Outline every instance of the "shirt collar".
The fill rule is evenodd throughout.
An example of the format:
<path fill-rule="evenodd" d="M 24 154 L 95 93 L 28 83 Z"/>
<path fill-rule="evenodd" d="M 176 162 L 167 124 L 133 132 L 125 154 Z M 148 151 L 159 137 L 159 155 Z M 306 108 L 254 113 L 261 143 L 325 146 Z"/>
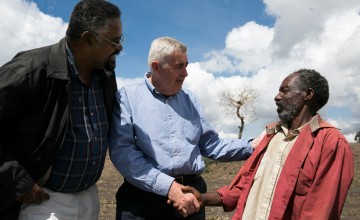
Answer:
<path fill-rule="evenodd" d="M 149 90 L 155 95 L 159 95 L 167 99 L 168 98 L 174 97 L 172 96 L 165 96 L 156 90 L 156 89 L 150 81 L 149 79 L 151 75 L 151 72 L 146 72 L 145 75 L 145 82 Z"/>
<path fill-rule="evenodd" d="M 79 74 L 76 68 L 75 63 L 75 58 L 68 46 L 67 42 L 66 45 L 66 50 L 67 58 L 71 66 L 71 71 L 72 69 L 71 74 L 74 75 L 79 76 Z"/>
<path fill-rule="evenodd" d="M 320 128 L 321 127 L 320 125 L 319 118 L 315 114 L 308 123 L 306 123 L 302 126 L 293 130 L 290 135 L 289 138 L 293 138 L 299 135 L 301 131 L 305 126 L 309 124 L 311 131 L 313 132 Z M 279 132 L 283 132 L 287 137 L 288 131 L 288 124 L 284 122 L 280 121 L 274 126 L 268 127 L 266 128 L 266 132 L 268 135 L 275 134 Z"/>
<path fill-rule="evenodd" d="M 151 75 L 151 72 L 146 72 L 145 75 L 145 83 L 148 88 L 152 93 L 159 94 L 156 90 L 154 86 L 152 84 L 149 79 Z"/>
<path fill-rule="evenodd" d="M 295 129 L 290 132 L 290 135 L 289 133 L 288 124 L 286 123 L 282 123 L 277 126 L 279 130 L 282 130 L 285 135 L 284 141 L 290 141 L 292 140 L 299 135 L 302 129 L 303 128 L 309 123 L 306 123 L 300 127 Z"/>
<path fill-rule="evenodd" d="M 310 124 L 310 128 L 312 132 L 316 131 L 317 130 L 323 126 L 320 126 L 320 117 L 317 117 L 320 115 L 316 114 L 317 115 L 313 116 L 309 123 Z"/>

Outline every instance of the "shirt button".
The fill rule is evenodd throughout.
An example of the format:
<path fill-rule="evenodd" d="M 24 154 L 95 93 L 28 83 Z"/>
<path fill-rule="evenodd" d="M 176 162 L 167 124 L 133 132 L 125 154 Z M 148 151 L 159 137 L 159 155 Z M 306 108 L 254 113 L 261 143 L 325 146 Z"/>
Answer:
<path fill-rule="evenodd" d="M 91 111 L 90 115 L 93 116 L 93 113 Z"/>

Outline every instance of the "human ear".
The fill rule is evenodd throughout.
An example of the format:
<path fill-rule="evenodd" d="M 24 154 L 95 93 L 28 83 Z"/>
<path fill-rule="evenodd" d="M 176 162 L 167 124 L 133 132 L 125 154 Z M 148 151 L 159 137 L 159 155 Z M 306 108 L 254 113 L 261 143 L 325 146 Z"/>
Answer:
<path fill-rule="evenodd" d="M 151 66 L 153 70 L 158 71 L 159 71 L 160 65 L 157 61 L 152 61 Z"/>
<path fill-rule="evenodd" d="M 305 90 L 306 96 L 305 94 L 304 100 L 311 100 L 313 98 L 314 94 L 314 90 L 311 88 L 309 88 Z"/>
<path fill-rule="evenodd" d="M 81 42 L 86 45 L 89 46 L 93 45 L 92 44 L 92 36 L 91 32 L 87 31 L 86 31 L 82 33 L 81 38 Z"/>

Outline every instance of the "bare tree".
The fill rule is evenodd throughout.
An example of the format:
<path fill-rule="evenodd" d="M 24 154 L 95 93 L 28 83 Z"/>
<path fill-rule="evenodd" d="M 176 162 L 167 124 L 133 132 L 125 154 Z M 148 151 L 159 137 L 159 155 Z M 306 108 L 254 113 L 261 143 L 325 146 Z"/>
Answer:
<path fill-rule="evenodd" d="M 249 123 L 253 122 L 257 120 L 257 115 L 255 109 L 254 104 L 259 98 L 259 93 L 257 90 L 253 89 L 248 86 L 243 87 L 232 90 L 228 89 L 226 90 L 220 91 L 219 95 L 220 99 L 219 103 L 218 103 L 220 107 L 222 112 L 226 114 L 232 114 L 236 113 L 236 117 L 240 119 L 240 126 L 238 126 L 239 130 L 238 138 L 240 139 L 242 137 L 242 133 L 244 129 L 245 123 L 245 119 Z"/>

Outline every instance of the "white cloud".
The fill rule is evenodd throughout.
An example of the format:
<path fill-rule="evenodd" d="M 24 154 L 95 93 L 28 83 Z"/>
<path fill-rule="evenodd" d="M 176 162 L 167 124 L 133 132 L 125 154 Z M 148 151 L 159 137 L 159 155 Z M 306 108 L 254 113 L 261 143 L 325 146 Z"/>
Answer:
<path fill-rule="evenodd" d="M 259 25 L 252 21 L 251 21 L 240 27 L 234 28 L 229 32 L 225 41 L 226 47 L 220 52 L 213 51 L 209 53 L 204 57 L 208 60 L 201 62 L 201 65 L 205 70 L 209 70 L 215 73 L 229 73 L 240 72 L 246 75 L 246 74 L 258 71 L 264 66 L 267 66 L 271 61 L 271 51 L 270 44 L 273 39 L 273 29 L 268 27 Z"/>
<path fill-rule="evenodd" d="M 255 51 L 260 50 L 267 49 L 273 38 L 273 29 L 265 26 L 261 26 L 253 21 L 251 21 L 242 26 L 237 28 L 233 28 L 229 33 L 225 41 L 226 43 L 226 48 L 244 52 L 251 51 Z"/>
<path fill-rule="evenodd" d="M 324 23 L 335 14 L 343 14 L 347 11 L 359 11 L 359 0 L 353 0 L 340 1 L 336 0 L 304 0 L 300 1 L 294 0 L 264 0 L 266 7 L 266 12 L 271 15 L 277 17 L 275 26 L 276 32 L 274 38 L 274 44 L 279 46 L 277 55 L 284 57 L 288 56 L 294 45 L 306 39 L 313 41 L 317 41 L 318 36 L 324 31 Z"/>
<path fill-rule="evenodd" d="M 236 71 L 236 69 L 231 58 L 232 57 L 226 56 L 227 55 L 223 52 L 216 51 L 212 51 L 204 55 L 207 60 L 201 63 L 202 68 L 206 70 L 211 70 L 215 72 L 227 72 L 232 73 Z"/>
<path fill-rule="evenodd" d="M 213 99 L 220 88 L 231 87 L 235 85 L 240 86 L 245 82 L 250 82 L 252 86 L 260 91 L 262 95 L 262 101 L 257 104 L 257 111 L 261 118 L 257 124 L 247 126 L 248 128 L 262 129 L 262 125 L 272 120 L 277 120 L 273 99 L 283 78 L 291 72 L 301 68 L 314 68 L 328 79 L 330 88 L 330 99 L 326 107 L 320 111 L 322 115 L 341 129 L 349 141 L 353 141 L 353 135 L 356 130 L 360 130 L 360 112 L 358 108 L 360 104 L 360 64 L 358 60 L 360 56 L 360 1 L 333 1 L 323 0 L 317 1 L 307 0 L 303 1 L 273 0 L 265 0 L 267 7 L 267 12 L 276 17 L 276 21 L 273 28 L 262 26 L 253 22 L 249 22 L 230 31 L 225 41 L 227 46 L 223 50 L 211 52 L 197 69 L 189 66 L 190 75 L 187 82 L 189 88 L 199 96 L 208 115 L 213 116 L 212 121 L 222 133 L 229 131 L 229 127 L 236 127 L 236 122 L 230 123 L 226 120 L 220 119 L 216 111 Z M 253 136 L 253 130 L 247 132 Z M 231 73 L 226 78 L 224 73 Z M 219 71 L 223 76 L 218 76 Z"/>
<path fill-rule="evenodd" d="M 65 36 L 67 25 L 61 18 L 52 17 L 41 12 L 35 3 L 23 0 L 0 0 L 0 43 L 1 41 L 0 48 L 1 53 L 0 60 L 0 65 L 2 65 L 13 57 L 17 52 L 54 43 Z"/>

